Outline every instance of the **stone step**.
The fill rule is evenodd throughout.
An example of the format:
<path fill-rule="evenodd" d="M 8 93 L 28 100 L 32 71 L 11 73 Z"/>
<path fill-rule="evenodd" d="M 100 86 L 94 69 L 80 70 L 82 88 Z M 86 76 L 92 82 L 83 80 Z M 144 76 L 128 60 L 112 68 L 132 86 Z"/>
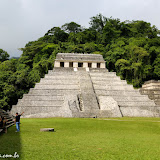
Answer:
<path fill-rule="evenodd" d="M 12 108 L 11 113 L 15 114 L 18 110 L 19 113 L 24 112 L 23 116 L 21 117 L 28 118 L 39 118 L 60 117 L 71 117 L 72 115 L 70 110 L 66 110 L 59 106 L 31 106 L 33 107 L 29 106 L 13 106 L 13 110 Z"/>
<path fill-rule="evenodd" d="M 160 87 L 160 82 L 156 81 L 153 83 L 143 84 L 142 87 L 144 89 L 159 89 Z"/>
<path fill-rule="evenodd" d="M 94 85 L 94 89 L 97 90 L 134 90 L 133 86 L 126 85 L 122 86 L 124 85 L 119 86 L 115 86 L 114 84 L 114 86 L 112 85 L 108 86 L 110 85 L 102 86 L 104 85 Z"/>
<path fill-rule="evenodd" d="M 86 111 L 82 111 L 78 113 L 78 116 L 81 118 L 92 118 L 97 117 L 98 113 L 99 115 L 99 110 L 84 110 Z M 74 114 L 75 114 L 75 113 L 74 112 Z"/>
<path fill-rule="evenodd" d="M 45 76 L 44 78 L 49 79 L 61 79 L 59 80 L 64 79 L 76 79 L 78 78 L 74 75 L 66 75 L 68 76 L 64 75 L 58 75 L 60 76 L 56 75 L 58 76 L 46 75 Z"/>
<path fill-rule="evenodd" d="M 67 90 L 78 90 L 79 88 L 79 86 L 77 85 L 64 85 L 66 84 L 62 85 L 48 85 L 36 84 L 35 87 L 35 89 L 50 89 L 50 90 L 54 89 L 58 89 L 62 90 L 60 89 L 64 90 L 62 89 Z"/>
<path fill-rule="evenodd" d="M 137 106 L 133 107 L 133 106 L 130 107 L 126 106 L 122 106 L 124 107 L 120 107 L 121 113 L 124 115 L 122 116 L 129 117 L 159 117 L 159 114 L 157 110 L 157 107 L 152 107 L 140 106 L 142 107 Z"/>
<path fill-rule="evenodd" d="M 108 72 L 108 69 L 106 68 L 89 68 L 90 72 L 94 72 L 92 73 L 96 72 L 99 73 L 103 73 Z"/>
<path fill-rule="evenodd" d="M 49 85 L 56 84 L 70 84 L 68 85 L 73 84 L 78 84 L 79 83 L 77 79 L 71 80 L 59 80 L 45 79 L 41 79 L 40 83 L 38 84 L 45 84 Z"/>
<path fill-rule="evenodd" d="M 12 121 L 7 121 L 6 123 L 7 125 L 12 124 L 14 123 L 13 119 Z"/>
<path fill-rule="evenodd" d="M 48 73 L 53 73 L 54 72 L 54 73 L 62 73 L 63 71 L 66 72 L 66 71 L 69 71 L 69 72 L 74 72 L 73 68 L 64 68 L 64 70 L 62 68 L 53 68 L 53 70 L 48 70 Z M 64 70 L 65 70 L 65 71 Z"/>
<path fill-rule="evenodd" d="M 111 117 L 122 117 L 120 115 L 118 116 L 119 115 L 116 116 L 114 112 L 115 111 L 107 110 L 84 110 L 86 111 L 77 112 L 73 112 L 73 116 L 75 117 L 86 118 L 90 117 L 88 118 L 96 118 Z"/>
<path fill-rule="evenodd" d="M 64 96 L 60 95 L 62 96 L 54 95 L 55 96 L 51 95 L 34 95 L 24 94 L 23 97 L 23 101 L 26 100 L 34 101 L 34 100 L 38 101 L 42 101 L 42 100 L 44 101 L 48 101 L 59 100 L 57 101 L 61 100 L 60 101 L 64 100 Z"/>
<path fill-rule="evenodd" d="M 154 107 L 155 105 L 155 103 L 151 101 L 145 101 L 147 102 L 143 101 L 117 101 L 118 105 L 121 107 L 125 106 L 126 107 Z"/>
<path fill-rule="evenodd" d="M 148 90 L 159 90 L 160 86 L 159 85 L 156 85 L 152 86 L 148 86 L 143 88 L 143 89 Z"/>
<path fill-rule="evenodd" d="M 92 75 L 101 75 L 99 76 L 108 75 L 110 74 L 111 75 L 115 75 L 116 77 L 116 72 L 95 72 L 97 73 L 93 72 L 89 72 L 91 76 Z"/>
<path fill-rule="evenodd" d="M 155 90 L 148 90 L 140 89 L 140 92 L 143 94 L 153 94 L 160 95 L 160 90 L 159 89 Z"/>
<path fill-rule="evenodd" d="M 156 84 L 160 83 L 160 80 L 156 81 L 158 80 L 151 80 L 147 81 L 143 84 L 145 85 L 152 84 Z M 142 84 L 142 86 L 143 86 L 143 85 Z"/>
<path fill-rule="evenodd" d="M 6 126 L 8 128 L 14 125 L 14 123 L 12 123 Z"/>
<path fill-rule="evenodd" d="M 149 94 L 148 97 L 153 100 L 160 99 L 160 95 L 154 94 Z M 146 93 L 145 95 L 147 95 Z"/>
<path fill-rule="evenodd" d="M 32 95 L 55 95 L 68 94 L 72 94 L 70 95 L 75 94 L 79 94 L 80 92 L 80 90 L 78 89 L 65 89 L 67 90 L 61 89 L 51 89 L 53 90 L 49 89 L 36 89 L 32 88 L 31 90 L 30 88 L 29 94 Z"/>
<path fill-rule="evenodd" d="M 58 101 L 59 100 L 53 101 L 42 101 L 44 100 L 40 101 L 35 101 L 37 100 L 33 101 L 27 100 L 29 101 L 21 99 L 18 101 L 17 107 L 18 106 L 40 106 L 38 107 L 45 106 L 59 106 L 59 107 L 63 105 L 64 101 L 62 100 L 61 102 L 60 100 Z"/>
<path fill-rule="evenodd" d="M 12 118 L 7 114 L 0 114 L 2 116 L 8 119 Z"/>
<path fill-rule="evenodd" d="M 141 101 L 139 102 L 148 101 L 152 101 L 148 98 L 149 97 L 144 95 L 140 95 L 138 96 L 139 95 L 135 96 L 123 95 L 117 95 L 119 96 L 115 95 L 117 96 L 114 95 L 112 96 L 115 101 L 139 101 L 137 102 Z"/>
<path fill-rule="evenodd" d="M 105 81 L 93 80 L 93 82 L 92 80 L 93 84 L 100 85 L 127 85 L 127 82 L 125 81 L 113 81 L 111 80 Z"/>
<path fill-rule="evenodd" d="M 101 81 L 110 80 L 114 81 L 115 80 L 119 80 L 120 81 L 121 80 L 120 77 L 114 76 L 116 77 L 107 76 L 109 77 L 105 76 L 107 77 L 102 77 L 98 76 L 100 77 L 96 76 L 98 77 L 93 77 L 91 76 L 92 81 L 93 80 L 97 80 Z"/>
<path fill-rule="evenodd" d="M 71 78 L 65 77 L 61 78 L 63 77 L 55 77 L 57 76 L 53 77 L 49 76 L 51 77 L 45 77 L 45 80 L 77 80 L 78 78 L 77 77 Z"/>
<path fill-rule="evenodd" d="M 59 77 L 65 77 L 63 76 L 76 77 L 77 76 L 77 72 L 70 73 L 66 73 L 60 72 L 62 73 L 57 73 L 53 72 L 53 73 L 46 74 L 46 76 L 56 77 L 54 76 Z"/>
<path fill-rule="evenodd" d="M 141 94 L 136 90 L 125 90 L 127 91 L 121 90 L 95 90 L 96 94 L 99 96 L 114 96 L 118 95 L 122 96 L 126 95 L 125 96 L 129 95 L 127 96 L 136 96 Z"/>
<path fill-rule="evenodd" d="M 113 77 L 119 77 L 115 75 L 117 74 L 113 74 L 108 72 L 107 73 L 103 74 L 105 73 L 90 73 L 91 78 L 92 77 L 95 77 L 108 78 L 108 77 L 113 78 L 111 77 L 115 78 Z"/>
<path fill-rule="evenodd" d="M 74 71 L 73 68 L 69 67 L 70 68 L 64 68 L 66 67 L 62 68 L 53 68 L 53 71 L 56 72 L 70 72 Z"/>
<path fill-rule="evenodd" d="M 105 89 L 106 88 L 108 90 L 117 90 L 115 89 L 120 90 L 134 90 L 134 89 L 132 85 L 128 85 L 124 84 L 125 85 L 106 85 Z"/>
<path fill-rule="evenodd" d="M 46 75 L 53 76 L 63 76 L 63 75 L 76 76 L 77 74 L 78 73 L 73 71 L 71 72 L 58 72 L 52 71 L 54 72 L 48 72 L 48 74 Z"/>
<path fill-rule="evenodd" d="M 128 82 L 124 81 L 118 80 L 113 80 L 109 79 L 111 80 L 102 80 L 104 81 L 98 80 L 92 80 L 92 83 L 98 85 L 107 85 L 111 86 L 112 84 L 112 86 L 117 85 L 123 85 L 132 86 L 132 87 L 134 86 L 126 83 Z"/>
<path fill-rule="evenodd" d="M 8 122 L 13 121 L 14 121 L 14 118 L 10 117 L 7 118 Z"/>
<path fill-rule="evenodd" d="M 134 89 L 132 85 L 128 85 L 128 84 L 122 82 L 116 81 L 117 82 L 104 83 L 106 82 L 102 83 L 104 82 L 100 83 L 97 83 L 93 82 L 94 86 L 95 86 L 99 87 L 97 86 L 103 87 L 101 86 L 105 87 L 103 86 L 112 87 L 120 87 L 118 86 L 123 87 L 133 88 Z"/>

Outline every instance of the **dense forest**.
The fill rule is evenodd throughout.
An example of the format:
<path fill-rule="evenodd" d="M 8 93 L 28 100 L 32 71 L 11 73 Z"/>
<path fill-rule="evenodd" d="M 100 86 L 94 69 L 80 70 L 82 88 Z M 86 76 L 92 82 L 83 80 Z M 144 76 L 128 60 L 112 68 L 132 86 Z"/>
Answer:
<path fill-rule="evenodd" d="M 24 48 L 20 49 L 24 52 L 19 59 L 9 59 L 9 54 L 2 49 L 0 49 L 0 107 L 6 110 L 11 108 L 12 105 L 17 103 L 18 98 L 22 98 L 23 94 L 28 92 L 30 87 L 34 87 L 35 83 L 40 81 L 40 78 L 44 76 L 48 71 L 48 70 L 53 68 L 54 60 L 57 53 L 83 53 L 102 54 L 106 62 L 106 66 L 109 71 L 115 71 L 122 79 L 126 79 L 128 83 L 133 84 L 134 87 L 140 87 L 146 81 L 152 79 L 160 80 L 160 36 L 159 38 L 160 31 L 149 23 L 144 21 L 126 21 L 122 22 L 118 19 L 104 17 L 103 15 L 99 14 L 96 16 L 91 18 L 89 23 L 91 27 L 85 28 L 74 22 L 67 23 L 60 27 L 54 27 L 47 31 L 45 35 L 37 40 L 27 43 Z"/>

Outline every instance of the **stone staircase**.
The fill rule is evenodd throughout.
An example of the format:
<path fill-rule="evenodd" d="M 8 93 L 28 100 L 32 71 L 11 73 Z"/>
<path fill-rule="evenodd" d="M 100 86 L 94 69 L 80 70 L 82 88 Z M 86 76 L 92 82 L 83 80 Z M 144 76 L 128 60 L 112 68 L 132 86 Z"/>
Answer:
<path fill-rule="evenodd" d="M 120 78 L 113 72 L 107 72 L 101 71 L 97 72 L 91 71 L 90 74 L 93 84 L 96 93 L 100 102 L 100 106 L 108 106 L 108 108 L 104 109 L 109 111 L 109 110 L 113 112 L 113 117 L 119 116 L 119 111 L 121 114 L 121 116 L 138 117 L 155 117 L 159 116 L 159 108 L 157 108 L 153 100 L 151 100 L 145 95 L 141 95 L 139 91 L 139 89 L 134 89 L 132 85 L 128 85 L 125 80 L 120 80 Z M 117 103 L 119 110 L 117 108 L 117 112 L 115 112 L 115 108 L 112 108 L 112 103 Z"/>
<path fill-rule="evenodd" d="M 7 112 L 1 109 L 0 110 L 0 116 L 5 117 L 7 119 L 6 126 L 8 128 L 12 126 L 13 124 L 14 126 L 14 118 Z M 3 129 L 0 129 L 0 133 L 2 130 Z"/>
<path fill-rule="evenodd" d="M 81 107 L 82 109 L 80 113 L 79 112 L 79 117 L 94 117 L 98 114 L 99 110 L 99 106 L 96 95 L 94 91 L 94 90 L 90 76 L 88 72 L 86 72 L 86 70 L 81 68 L 81 69 L 78 70 L 77 75 L 79 82 L 80 91 L 81 95 L 80 93 L 80 98 L 81 102 L 79 103 L 83 106 Z"/>
<path fill-rule="evenodd" d="M 64 70 L 63 69 L 60 73 L 58 69 L 54 69 L 54 70 L 47 72 L 49 73 L 45 75 L 45 77 L 40 80 L 40 83 L 37 83 L 34 88 L 31 88 L 28 94 L 24 94 L 23 98 L 20 101 L 19 99 L 17 105 L 13 106 L 11 112 L 12 115 L 16 112 L 24 112 L 24 116 L 22 116 L 27 118 L 32 117 L 72 117 L 72 112 L 70 108 L 69 109 L 68 101 L 74 99 L 78 100 L 77 99 L 77 95 L 79 94 L 79 84 L 76 75 L 76 73 L 72 71 L 72 72 Z"/>

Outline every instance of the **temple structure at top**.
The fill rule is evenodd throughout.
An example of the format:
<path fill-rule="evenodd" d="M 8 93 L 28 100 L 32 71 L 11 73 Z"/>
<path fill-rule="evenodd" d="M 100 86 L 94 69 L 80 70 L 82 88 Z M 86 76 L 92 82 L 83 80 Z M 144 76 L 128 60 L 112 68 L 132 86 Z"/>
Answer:
<path fill-rule="evenodd" d="M 55 68 L 59 67 L 63 67 L 68 68 L 68 67 L 79 68 L 79 67 L 86 68 L 105 68 L 105 62 L 102 56 L 103 55 L 95 54 L 86 54 L 70 53 L 58 53 L 56 57 L 54 66 Z"/>

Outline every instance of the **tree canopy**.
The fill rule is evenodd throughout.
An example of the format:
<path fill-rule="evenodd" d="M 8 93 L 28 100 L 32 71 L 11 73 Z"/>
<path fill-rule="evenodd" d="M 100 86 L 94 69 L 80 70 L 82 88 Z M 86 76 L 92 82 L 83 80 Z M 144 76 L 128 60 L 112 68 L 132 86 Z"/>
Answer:
<path fill-rule="evenodd" d="M 5 51 L 2 49 L 0 49 L 0 62 L 2 62 L 6 60 L 8 60 L 9 56 L 9 54 Z"/>

